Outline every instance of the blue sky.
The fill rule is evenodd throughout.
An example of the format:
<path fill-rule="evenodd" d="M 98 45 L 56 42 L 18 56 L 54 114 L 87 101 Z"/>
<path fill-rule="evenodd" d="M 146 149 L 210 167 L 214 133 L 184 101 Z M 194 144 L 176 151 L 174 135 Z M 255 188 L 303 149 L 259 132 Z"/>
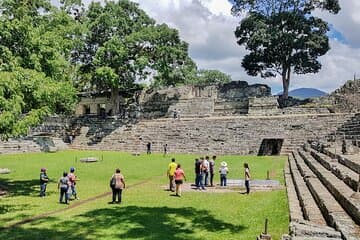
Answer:
<path fill-rule="evenodd" d="M 200 68 L 213 69 L 218 69 L 232 76 L 233 80 L 244 80 L 250 83 L 263 83 L 269 85 L 272 89 L 274 93 L 281 91 L 282 87 L 280 78 L 267 79 L 263 79 L 259 77 L 249 77 L 241 67 L 241 61 L 246 52 L 244 48 L 237 45 L 234 35 L 234 31 L 240 20 L 230 14 L 231 5 L 229 0 L 133 0 L 139 3 L 142 8 L 159 23 L 166 23 L 170 26 L 178 29 L 182 38 L 189 43 L 189 51 L 191 56 Z M 360 13 L 360 0 L 340 0 L 340 4 L 342 9 L 339 14 L 334 15 L 318 11 L 316 15 L 328 21 L 331 27 L 331 30 L 328 35 L 330 38 L 330 50 L 325 56 L 319 57 L 323 67 L 319 74 L 293 75 L 291 80 L 290 89 L 305 87 L 311 87 L 330 92 L 341 86 L 347 80 L 353 79 L 354 74 L 360 77 L 360 30 Z M 90 2 L 90 0 L 85 0 L 85 2 Z"/>

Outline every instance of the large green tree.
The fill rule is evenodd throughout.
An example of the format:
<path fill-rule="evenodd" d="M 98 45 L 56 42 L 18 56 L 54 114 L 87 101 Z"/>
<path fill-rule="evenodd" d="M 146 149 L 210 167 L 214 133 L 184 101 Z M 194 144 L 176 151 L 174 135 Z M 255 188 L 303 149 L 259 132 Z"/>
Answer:
<path fill-rule="evenodd" d="M 118 104 L 119 90 L 125 90 L 130 88 L 135 84 L 150 77 L 155 77 L 156 81 L 167 84 L 181 80 L 176 73 L 177 69 L 181 69 L 188 60 L 188 45 L 180 39 L 178 31 L 170 28 L 166 24 L 157 25 L 154 20 L 147 15 L 144 11 L 140 9 L 137 3 L 125 0 L 118 1 L 106 1 L 104 5 L 97 3 L 91 3 L 84 16 L 88 32 L 85 37 L 85 42 L 84 47 L 75 52 L 74 57 L 81 65 L 82 80 L 88 83 L 88 87 L 98 90 L 111 90 L 111 96 L 113 107 L 113 113 L 116 114 L 120 111 Z"/>
<path fill-rule="evenodd" d="M 313 11 L 317 9 L 328 11 L 335 14 L 339 12 L 340 8 L 338 0 L 233 0 L 232 14 L 243 17 L 235 32 L 238 44 L 244 46 L 250 53 L 243 58 L 242 65 L 249 75 L 255 76 L 260 75 L 265 78 L 280 75 L 282 79 L 283 87 L 283 98 L 287 100 L 291 73 L 299 74 L 316 73 L 321 69 L 321 64 L 318 60 L 318 57 L 324 55 L 329 49 L 329 40 L 326 34 L 329 29 L 328 24 L 318 17 L 313 16 Z"/>
<path fill-rule="evenodd" d="M 75 46 L 80 44 L 77 36 L 81 36 L 82 29 L 73 16 L 68 14 L 65 10 L 60 10 L 50 4 L 50 0 L 2 0 L 0 4 L 0 119 L 0 138 L 5 139 L 12 136 L 26 135 L 29 128 L 40 123 L 44 116 L 55 113 L 70 113 L 76 101 L 76 97 L 71 78 L 73 74 L 70 62 L 70 55 Z"/>

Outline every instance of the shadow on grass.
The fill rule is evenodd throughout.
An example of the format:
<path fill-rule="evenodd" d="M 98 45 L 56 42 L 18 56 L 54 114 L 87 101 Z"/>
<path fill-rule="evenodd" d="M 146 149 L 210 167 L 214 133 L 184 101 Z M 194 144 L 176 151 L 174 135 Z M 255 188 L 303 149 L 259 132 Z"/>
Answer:
<path fill-rule="evenodd" d="M 183 240 L 188 239 L 204 239 L 195 236 L 199 231 L 203 235 L 208 233 L 225 232 L 232 234 L 238 233 L 245 229 L 245 227 L 228 223 L 214 217 L 207 211 L 194 208 L 143 207 L 131 206 L 123 207 L 119 205 L 113 208 L 106 208 L 93 210 L 81 215 L 75 216 L 70 220 L 60 221 L 56 218 L 50 218 L 42 219 L 41 222 L 36 221 L 26 228 L 20 227 L 4 230 L 0 235 L 0 239 L 46 239 L 63 239 L 83 239 L 87 238 L 92 239 L 144 239 L 148 240 L 163 239 Z M 45 224 L 46 228 L 42 229 L 40 223 Z"/>
<path fill-rule="evenodd" d="M 121 232 L 113 232 L 113 237 L 121 239 L 125 238 L 132 239 L 167 239 L 171 236 L 172 240 L 197 239 L 190 235 L 200 231 L 214 232 L 223 231 L 228 231 L 232 233 L 238 233 L 245 227 L 225 222 L 216 218 L 204 210 L 198 210 L 194 208 L 143 207 L 128 206 L 123 207 L 99 209 L 88 212 L 80 216 L 87 220 L 82 223 L 77 223 L 72 227 L 77 228 L 97 228 L 104 229 L 115 226 L 115 229 L 121 229 Z M 66 224 L 72 224 L 72 221 Z"/>
<path fill-rule="evenodd" d="M 40 192 L 40 183 L 38 179 L 24 180 L 18 180 L 0 179 L 0 185 L 5 189 L 8 191 L 8 196 L 38 196 Z M 57 182 L 54 181 L 50 180 L 49 184 L 53 184 Z M 54 193 L 52 192 L 51 192 L 47 191 L 47 195 Z"/>

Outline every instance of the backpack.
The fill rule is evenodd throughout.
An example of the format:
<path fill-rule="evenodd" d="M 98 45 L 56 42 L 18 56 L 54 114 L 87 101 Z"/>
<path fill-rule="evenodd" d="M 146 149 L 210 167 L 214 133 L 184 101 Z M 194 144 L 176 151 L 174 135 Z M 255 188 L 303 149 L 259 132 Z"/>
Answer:
<path fill-rule="evenodd" d="M 116 184 L 116 180 L 115 176 L 111 178 L 110 181 L 110 187 L 113 188 L 114 188 Z"/>
<path fill-rule="evenodd" d="M 62 177 L 60 180 L 60 185 L 61 189 L 67 189 L 68 187 L 68 178 L 66 177 Z"/>

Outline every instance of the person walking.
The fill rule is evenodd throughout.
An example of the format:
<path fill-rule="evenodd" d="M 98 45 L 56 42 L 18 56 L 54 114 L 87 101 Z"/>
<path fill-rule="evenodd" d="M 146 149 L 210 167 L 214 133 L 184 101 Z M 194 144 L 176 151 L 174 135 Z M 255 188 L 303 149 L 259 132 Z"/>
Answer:
<path fill-rule="evenodd" d="M 78 182 L 77 176 L 75 174 L 75 168 L 73 167 L 70 168 L 70 173 L 68 175 L 69 182 L 70 187 L 69 192 L 70 190 L 69 195 L 69 200 L 71 196 L 75 196 L 73 197 L 78 200 L 79 198 L 77 197 L 76 184 L 77 180 Z"/>
<path fill-rule="evenodd" d="M 176 188 L 176 194 L 174 195 L 181 197 L 182 191 L 181 185 L 182 185 L 185 180 L 186 182 L 186 177 L 184 172 L 181 168 L 181 166 L 182 165 L 178 164 L 176 169 L 174 173 Z"/>
<path fill-rule="evenodd" d="M 215 164 L 216 156 L 212 156 L 212 158 L 209 162 L 209 166 L 210 180 L 210 186 L 213 187 L 214 185 L 213 181 L 215 169 Z"/>
<path fill-rule="evenodd" d="M 175 158 L 172 158 L 172 159 L 168 166 L 167 175 L 169 179 L 169 190 L 173 192 L 175 191 L 175 181 L 174 174 L 176 169 L 178 165 L 175 162 Z"/>
<path fill-rule="evenodd" d="M 124 177 L 121 173 L 120 169 L 116 169 L 115 173 L 112 176 L 111 180 L 112 196 L 112 202 L 110 203 L 115 203 L 115 202 L 120 204 L 122 201 L 122 191 L 125 187 L 125 182 Z M 116 202 L 116 198 L 117 196 L 117 200 Z"/>
<path fill-rule="evenodd" d="M 205 172 L 206 168 L 206 164 L 204 164 L 205 159 L 203 158 L 205 157 L 200 157 L 200 170 L 199 181 L 199 185 L 198 189 L 202 190 L 206 190 L 204 180 Z"/>
<path fill-rule="evenodd" d="M 227 165 L 228 164 L 224 161 L 220 164 L 221 166 L 219 170 L 220 176 L 220 186 L 227 186 L 227 175 L 229 171 Z"/>
<path fill-rule="evenodd" d="M 58 190 L 60 190 L 60 194 L 59 203 L 64 203 L 63 200 L 64 196 L 65 198 L 65 204 L 68 204 L 68 191 L 70 183 L 69 184 L 68 173 L 66 172 L 64 172 L 62 177 L 59 179 L 58 186 Z"/>
<path fill-rule="evenodd" d="M 40 175 L 40 197 L 45 197 L 46 193 L 46 188 L 49 181 L 49 179 L 47 175 L 46 170 L 45 168 L 41 168 Z"/>
<path fill-rule="evenodd" d="M 249 163 L 244 163 L 244 169 L 245 181 L 246 193 L 249 194 L 250 192 L 250 177 L 251 179 L 250 170 L 248 164 Z"/>

